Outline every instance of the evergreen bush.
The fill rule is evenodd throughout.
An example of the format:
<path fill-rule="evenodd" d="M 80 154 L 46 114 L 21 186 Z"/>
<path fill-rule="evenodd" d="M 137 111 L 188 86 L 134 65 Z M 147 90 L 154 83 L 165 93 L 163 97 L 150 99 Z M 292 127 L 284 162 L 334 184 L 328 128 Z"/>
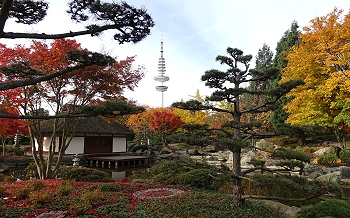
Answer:
<path fill-rule="evenodd" d="M 318 164 L 323 165 L 333 166 L 335 165 L 338 158 L 336 153 L 336 149 L 334 148 L 332 148 L 329 153 L 324 154 L 324 155 L 319 157 L 317 161 Z"/>
<path fill-rule="evenodd" d="M 296 217 L 297 218 L 312 218 L 327 217 L 346 218 L 350 217 L 350 202 L 349 200 L 329 199 L 324 201 L 323 201 L 312 206 L 304 206 L 297 212 Z"/>
<path fill-rule="evenodd" d="M 61 168 L 61 175 L 62 179 L 69 180 L 77 181 L 98 182 L 111 182 L 113 181 L 110 175 L 106 172 L 95 169 L 89 168 L 80 167 L 72 166 L 65 166 Z"/>
<path fill-rule="evenodd" d="M 346 165 L 350 165 L 350 149 L 345 149 L 341 150 L 339 154 L 339 159 L 340 157 L 341 162 L 345 163 Z"/>
<path fill-rule="evenodd" d="M 137 145 L 132 148 L 132 152 L 136 152 L 137 150 L 141 150 L 142 152 L 148 149 L 148 146 L 146 145 Z"/>

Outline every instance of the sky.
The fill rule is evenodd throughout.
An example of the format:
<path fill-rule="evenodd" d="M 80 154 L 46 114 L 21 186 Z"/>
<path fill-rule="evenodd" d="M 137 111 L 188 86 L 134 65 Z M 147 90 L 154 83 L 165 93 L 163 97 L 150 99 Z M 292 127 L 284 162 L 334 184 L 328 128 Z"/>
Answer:
<path fill-rule="evenodd" d="M 174 102 L 191 99 L 199 89 L 200 95 L 210 95 L 214 90 L 207 88 L 201 78 L 205 71 L 213 69 L 227 70 L 214 60 L 217 55 L 226 55 L 227 47 L 237 48 L 243 51 L 246 55 L 250 54 L 255 57 L 265 42 L 274 53 L 278 42 L 286 31 L 290 29 L 292 21 L 297 21 L 301 28 L 309 25 L 310 20 L 320 16 L 325 16 L 332 12 L 334 8 L 343 9 L 345 14 L 349 13 L 350 2 L 345 0 L 245 0 L 181 0 L 126 0 L 127 3 L 138 8 L 144 7 L 153 18 L 155 25 L 151 30 L 151 35 L 139 43 L 133 44 L 120 44 L 112 39 L 112 32 L 106 32 L 101 37 L 80 36 L 75 38 L 83 47 L 96 52 L 106 51 L 122 60 L 128 56 L 136 56 L 135 65 L 141 65 L 145 67 L 145 76 L 133 91 L 125 90 L 125 97 L 135 101 L 140 105 L 147 105 L 153 107 L 162 107 L 162 93 L 156 91 L 155 87 L 162 84 L 153 80 L 158 74 L 158 60 L 160 56 L 160 47 L 161 35 L 163 35 L 163 45 L 166 68 L 165 76 L 169 76 L 170 80 L 164 83 L 169 88 L 164 94 L 163 106 L 168 107 Z M 30 26 L 20 25 L 9 20 L 4 28 L 6 32 L 29 31 L 33 32 L 58 33 L 81 29 L 84 27 L 72 23 L 65 11 L 68 7 L 66 0 L 51 0 L 47 18 L 36 25 Z M 29 43 L 29 40 L 21 40 L 1 39 L 1 43 L 10 44 Z M 254 68 L 255 62 L 253 58 L 250 66 Z"/>

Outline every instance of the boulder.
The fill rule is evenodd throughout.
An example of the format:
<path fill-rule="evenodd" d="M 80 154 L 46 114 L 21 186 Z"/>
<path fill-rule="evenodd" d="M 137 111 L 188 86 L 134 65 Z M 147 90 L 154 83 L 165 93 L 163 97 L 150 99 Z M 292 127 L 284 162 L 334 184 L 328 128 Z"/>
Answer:
<path fill-rule="evenodd" d="M 5 173 L 9 171 L 10 167 L 8 165 L 1 163 L 0 164 L 0 173 Z"/>
<path fill-rule="evenodd" d="M 294 216 L 300 209 L 300 208 L 293 206 L 291 207 L 287 205 L 285 205 L 281 203 L 269 200 L 265 200 L 264 202 L 268 207 L 277 212 L 284 215 L 286 218 L 290 218 L 294 217 Z"/>
<path fill-rule="evenodd" d="M 196 155 L 200 154 L 198 152 L 198 149 L 190 149 L 189 148 L 188 153 L 190 156 Z"/>
<path fill-rule="evenodd" d="M 320 156 L 322 156 L 330 152 L 332 148 L 333 147 L 326 147 L 322 148 L 314 152 L 313 154 L 319 157 Z"/>
<path fill-rule="evenodd" d="M 326 174 L 322 171 L 316 171 L 314 172 L 313 172 L 308 175 L 308 179 L 313 180 L 323 175 L 324 175 Z"/>
<path fill-rule="evenodd" d="M 321 166 L 320 166 L 316 164 L 311 162 L 312 163 L 306 163 L 304 167 L 304 174 L 307 176 L 315 172 L 322 172 L 323 175 L 324 173 Z"/>
<path fill-rule="evenodd" d="M 273 143 L 269 142 L 264 139 L 259 140 L 261 141 L 257 141 L 255 147 L 256 147 L 262 150 L 266 150 L 268 148 L 274 148 L 275 146 Z"/>
<path fill-rule="evenodd" d="M 315 180 L 320 181 L 330 182 L 334 182 L 339 184 L 340 182 L 341 172 L 339 171 L 335 171 L 335 172 L 324 174 L 326 175 L 322 175 L 316 178 Z"/>
<path fill-rule="evenodd" d="M 180 151 L 176 151 L 175 154 L 177 154 L 181 156 L 189 156 L 188 152 L 186 151 L 178 150 Z"/>
<path fill-rule="evenodd" d="M 253 167 L 253 165 L 249 163 L 249 161 L 250 163 L 252 159 L 256 158 L 257 154 L 255 151 L 251 150 L 249 152 L 242 154 L 241 161 L 241 166 L 244 167 Z"/>
<path fill-rule="evenodd" d="M 160 152 L 158 153 L 162 155 L 163 154 L 168 154 L 172 153 L 172 150 L 166 147 L 162 148 Z"/>
<path fill-rule="evenodd" d="M 340 167 L 341 175 L 341 179 L 350 179 L 350 167 L 346 166 L 342 166 Z"/>
<path fill-rule="evenodd" d="M 204 152 L 215 152 L 216 150 L 215 146 L 213 145 L 209 145 L 205 147 L 202 149 Z"/>

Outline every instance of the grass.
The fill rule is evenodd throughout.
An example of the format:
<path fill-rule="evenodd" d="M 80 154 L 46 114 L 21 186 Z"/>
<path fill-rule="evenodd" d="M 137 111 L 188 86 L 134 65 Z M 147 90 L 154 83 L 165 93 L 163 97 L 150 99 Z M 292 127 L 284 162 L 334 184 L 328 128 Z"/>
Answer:
<path fill-rule="evenodd" d="M 9 217 L 13 218 L 18 217 L 24 218 L 35 217 L 45 212 L 61 212 L 65 213 L 67 218 L 75 217 L 80 218 L 111 217 L 129 217 L 133 218 L 150 217 L 216 217 L 253 217 L 257 218 L 261 217 L 271 217 L 278 218 L 283 216 L 266 207 L 261 201 L 251 200 L 247 200 L 245 206 L 238 208 L 234 206 L 232 196 L 213 192 L 185 189 L 181 187 L 161 184 L 133 183 L 125 179 L 118 182 L 100 183 L 102 182 L 76 182 L 59 180 L 29 181 L 16 182 L 11 184 L 4 182 L 0 182 L 0 187 L 4 187 L 0 193 L 0 217 Z M 147 192 L 152 197 L 148 198 L 140 198 L 133 194 L 144 190 L 146 191 L 151 189 L 155 190 L 153 193 Z M 177 193 L 166 191 L 170 189 L 173 190 L 182 190 Z M 21 197 L 14 196 L 16 194 Z"/>

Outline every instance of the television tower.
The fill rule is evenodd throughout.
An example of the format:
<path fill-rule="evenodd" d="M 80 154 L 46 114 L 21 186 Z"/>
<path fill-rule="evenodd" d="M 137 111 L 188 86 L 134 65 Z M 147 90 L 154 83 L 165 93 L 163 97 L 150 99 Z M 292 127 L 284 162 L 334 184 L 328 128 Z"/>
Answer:
<path fill-rule="evenodd" d="M 164 107 L 164 98 L 163 94 L 166 90 L 167 92 L 168 87 L 163 85 L 163 83 L 169 80 L 169 77 L 164 75 L 166 70 L 165 65 L 165 60 L 163 56 L 163 36 L 161 33 L 161 44 L 160 57 L 158 61 L 158 71 L 159 75 L 154 77 L 154 80 L 158 82 L 161 82 L 161 85 L 155 87 L 157 92 L 158 91 L 161 92 L 162 96 L 162 107 Z"/>

